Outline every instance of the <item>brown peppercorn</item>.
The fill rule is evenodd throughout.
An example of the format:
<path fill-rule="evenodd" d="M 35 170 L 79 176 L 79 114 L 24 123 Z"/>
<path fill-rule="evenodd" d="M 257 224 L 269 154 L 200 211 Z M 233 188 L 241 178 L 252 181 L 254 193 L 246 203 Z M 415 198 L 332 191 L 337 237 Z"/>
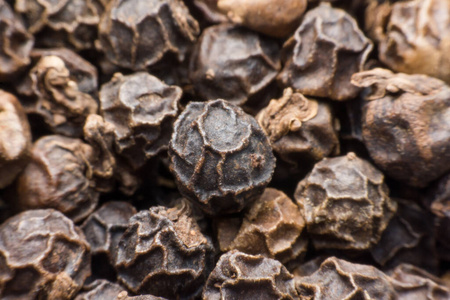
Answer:
<path fill-rule="evenodd" d="M 366 38 L 353 18 L 343 10 L 334 8 L 327 3 L 322 3 L 316 8 L 311 10 L 306 13 L 300 26 L 295 33 L 283 46 L 285 67 L 277 78 L 283 86 L 291 87 L 305 95 L 311 96 L 324 97 L 339 101 L 351 99 L 357 96 L 359 89 L 350 83 L 351 76 L 355 73 L 361 71 L 368 56 L 372 49 L 372 42 Z"/>
<path fill-rule="evenodd" d="M 102 280 L 96 280 L 87 286 L 84 286 L 82 292 L 79 293 L 75 299 L 76 300 L 113 300 L 117 299 L 119 294 L 123 291 L 123 287 L 115 283 L 110 282 L 106 280 L 100 279 Z"/>
<path fill-rule="evenodd" d="M 29 55 L 34 43 L 34 39 L 32 35 L 28 33 L 21 21 L 15 15 L 8 3 L 3 0 L 0 0 L 0 81 L 9 81 L 13 79 L 16 74 L 30 63 Z"/>
<path fill-rule="evenodd" d="M 40 47 L 71 47 L 76 50 L 93 49 L 95 40 L 97 35 L 97 27 L 100 18 L 97 9 L 92 0 L 70 0 L 54 2 L 49 0 L 16 0 L 15 7 L 16 12 L 21 14 L 25 19 L 29 32 L 37 36 L 36 44 Z"/>
<path fill-rule="evenodd" d="M 306 9 L 307 4 L 307 0 L 280 0 L 276 1 L 270 0 L 217 0 L 217 7 L 226 14 L 234 23 L 243 25 L 253 30 L 278 38 L 286 38 L 297 28 L 301 21 L 301 17 Z"/>
<path fill-rule="evenodd" d="M 240 108 L 222 100 L 216 100 L 205 102 L 190 102 L 175 123 L 169 151 L 171 162 L 171 170 L 174 175 L 179 189 L 183 196 L 197 204 L 208 214 L 214 215 L 238 212 L 248 205 L 260 195 L 271 179 L 275 165 L 275 161 L 269 141 L 265 134 L 254 118 L 247 114 Z"/>
<path fill-rule="evenodd" d="M 450 288 L 442 280 L 415 266 L 407 264 L 400 265 L 390 272 L 390 280 L 397 294 L 397 299 L 402 300 L 418 299 L 441 300 L 446 300 L 450 299 Z"/>
<path fill-rule="evenodd" d="M 189 207 L 185 205 L 169 209 L 161 206 L 153 206 L 147 211 L 142 211 L 133 216 L 129 221 L 128 228 L 123 235 L 119 243 L 115 264 L 119 280 L 132 292 L 141 294 L 147 293 L 172 299 L 190 299 L 199 294 L 213 265 L 213 247 L 211 241 L 202 234 L 196 222 L 190 216 Z"/>
<path fill-rule="evenodd" d="M 389 198 L 389 191 L 385 183 L 383 174 L 368 162 L 359 158 L 353 153 L 348 153 L 347 155 L 323 160 L 316 164 L 310 174 L 298 184 L 295 194 L 295 198 L 301 209 L 307 225 L 308 233 L 312 238 L 314 246 L 318 249 L 328 248 L 362 250 L 370 248 L 377 243 L 397 208 L 396 203 Z"/>
<path fill-rule="evenodd" d="M 114 131 L 116 150 L 127 159 L 134 168 L 142 167 L 149 159 L 168 147 L 169 141 L 173 131 L 173 124 L 178 114 L 178 104 L 182 94 L 181 88 L 174 86 L 169 86 L 155 77 L 143 72 L 125 76 L 117 72 L 111 81 L 101 86 L 100 95 L 101 112 L 106 121 L 114 125 Z"/>
<path fill-rule="evenodd" d="M 334 257 L 330 257 L 321 264 L 320 268 L 316 272 L 309 276 L 298 278 L 296 281 L 296 287 L 301 299 L 325 299 L 330 300 L 355 299 L 368 299 L 387 300 L 396 299 L 396 293 L 390 282 L 389 277 L 379 270 L 372 266 L 352 263 Z"/>
<path fill-rule="evenodd" d="M 203 299 L 208 300 L 231 299 L 256 299 L 275 300 L 280 299 L 293 300 L 298 298 L 294 285 L 293 277 L 281 263 L 276 260 L 257 255 L 256 256 L 243 253 L 236 250 L 233 250 L 222 255 L 217 263 L 216 267 L 210 275 L 203 291 Z"/>
<path fill-rule="evenodd" d="M 450 2 L 447 0 L 415 0 L 411 1 L 399 1 L 392 4 L 388 21 L 380 19 L 386 23 L 377 26 L 386 28 L 379 45 L 379 57 L 381 61 L 395 71 L 411 74 L 424 74 L 438 78 L 450 85 Z"/>
<path fill-rule="evenodd" d="M 167 298 L 157 297 L 156 297 L 152 295 L 146 295 L 132 296 L 128 296 L 128 294 L 126 291 L 122 291 L 117 297 L 116 300 L 164 300 Z"/>
<path fill-rule="evenodd" d="M 80 290 L 85 280 L 90 274 L 90 261 L 89 246 L 80 230 L 74 225 L 72 221 L 53 209 L 30 210 L 17 215 L 7 220 L 0 227 L 0 298 L 5 299 L 70 299 Z"/>
<path fill-rule="evenodd" d="M 294 165 L 298 165 L 305 161 L 318 161 L 334 152 L 335 154 L 339 149 L 339 142 L 336 130 L 337 119 L 333 117 L 330 106 L 326 103 L 308 99 L 299 93 L 294 93 L 291 88 L 286 88 L 281 99 L 272 99 L 268 106 L 259 112 L 256 118 L 261 126 L 267 134 L 271 142 L 274 152 L 278 154 L 284 161 Z"/>
<path fill-rule="evenodd" d="M 197 93 L 206 100 L 221 98 L 227 100 L 236 105 L 244 105 L 252 96 L 266 88 L 275 78 L 280 69 L 279 48 L 276 41 L 259 35 L 254 32 L 239 26 L 230 24 L 221 24 L 223 25 L 211 26 L 204 30 L 192 54 L 189 69 L 189 76 L 193 83 Z"/>
<path fill-rule="evenodd" d="M 307 252 L 307 239 L 304 235 L 305 222 L 298 207 L 294 204 L 290 198 L 281 191 L 271 188 L 267 188 L 259 199 L 254 202 L 246 214 L 238 232 L 235 232 L 233 239 L 227 243 L 228 238 L 221 240 L 221 236 L 232 236 L 233 232 L 228 233 L 228 221 L 222 222 L 221 234 L 218 238 L 222 251 L 226 251 L 234 249 L 250 254 L 260 254 L 270 258 L 274 258 L 283 263 L 298 259 Z M 230 230 L 234 231 L 233 225 Z"/>
<path fill-rule="evenodd" d="M 192 4 L 199 10 L 200 10 L 205 19 L 210 22 L 215 23 L 224 23 L 229 21 L 226 15 L 225 15 L 221 12 L 217 6 L 217 4 L 218 0 L 192 0 Z"/>
<path fill-rule="evenodd" d="M 386 174 L 395 179 L 416 187 L 424 187 L 450 170 L 450 107 L 450 87 L 440 80 L 423 75 L 408 75 L 400 73 L 395 74 L 388 70 L 379 68 L 355 74 L 352 78 L 352 83 L 360 87 L 370 87 L 369 93 L 365 96 L 366 102 L 363 108 L 362 117 L 362 136 L 372 159 Z"/>
<path fill-rule="evenodd" d="M 97 210 L 90 214 L 80 227 L 84 233 L 88 242 L 91 247 L 91 255 L 106 255 L 112 265 L 114 263 L 115 256 L 120 239 L 127 228 L 129 219 L 136 213 L 136 209 L 129 203 L 121 201 L 112 201 L 104 204 Z"/>
<path fill-rule="evenodd" d="M 4 188 L 13 182 L 13 181 L 24 168 L 28 161 L 31 145 L 31 136 L 30 127 L 24 110 L 17 98 L 13 95 L 2 90 L 0 90 L 0 189 Z"/>
<path fill-rule="evenodd" d="M 143 70 L 161 61 L 165 55 L 169 53 L 174 54 L 178 61 L 183 61 L 190 47 L 195 41 L 199 32 L 198 22 L 192 17 L 182 1 L 178 0 L 112 0 L 103 16 L 99 25 L 99 38 L 102 49 L 108 59 L 116 65 L 133 70 Z"/>

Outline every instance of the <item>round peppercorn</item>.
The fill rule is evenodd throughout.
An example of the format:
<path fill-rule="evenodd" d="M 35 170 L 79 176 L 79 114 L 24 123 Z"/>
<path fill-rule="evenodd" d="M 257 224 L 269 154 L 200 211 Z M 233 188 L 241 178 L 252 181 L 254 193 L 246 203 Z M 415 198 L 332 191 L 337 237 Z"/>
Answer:
<path fill-rule="evenodd" d="M 239 212 L 260 195 L 271 179 L 275 165 L 275 159 L 268 138 L 253 117 L 245 113 L 242 109 L 223 100 L 215 100 L 206 102 L 191 102 L 180 116 L 176 122 L 169 148 L 169 153 L 171 160 L 171 169 L 176 178 L 177 185 L 181 193 L 187 198 L 197 204 L 207 213 L 213 215 Z"/>

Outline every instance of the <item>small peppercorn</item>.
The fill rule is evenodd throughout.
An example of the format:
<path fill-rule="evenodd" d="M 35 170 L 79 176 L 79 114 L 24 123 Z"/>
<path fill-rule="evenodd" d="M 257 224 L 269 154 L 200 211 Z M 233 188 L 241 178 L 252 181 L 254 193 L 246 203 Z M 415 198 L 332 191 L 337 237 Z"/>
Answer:
<path fill-rule="evenodd" d="M 169 153 L 171 161 L 171 170 L 175 177 L 179 189 L 183 196 L 197 204 L 207 213 L 213 215 L 231 213 L 240 211 L 259 196 L 271 179 L 275 164 L 275 159 L 268 139 L 254 118 L 244 113 L 242 109 L 223 100 L 216 100 L 205 102 L 190 102 L 176 122 L 170 145 Z"/>
<path fill-rule="evenodd" d="M 51 209 L 43 210 L 29 210 L 13 217 L 4 222 L 0 227 L 0 298 L 5 299 L 70 299 L 80 290 L 85 280 L 90 274 L 90 259 L 89 246 L 80 230 L 74 225 L 72 221 L 59 212 Z"/>
<path fill-rule="evenodd" d="M 298 298 L 294 285 L 293 277 L 281 263 L 276 260 L 257 255 L 256 256 L 243 253 L 236 250 L 233 250 L 222 255 L 217 263 L 216 267 L 210 275 L 203 291 L 203 300 L 209 300 L 232 299 L 256 299 L 275 300 L 280 299 L 293 300 Z"/>
<path fill-rule="evenodd" d="M 301 209 L 307 225 L 308 233 L 312 238 L 314 246 L 318 249 L 329 248 L 363 250 L 371 247 L 378 242 L 382 234 L 396 210 L 396 203 L 389 198 L 389 191 L 385 183 L 383 174 L 368 162 L 359 158 L 353 153 L 348 153 L 347 155 L 333 158 L 326 158 L 316 164 L 310 174 L 298 184 L 295 194 L 295 198 Z"/>

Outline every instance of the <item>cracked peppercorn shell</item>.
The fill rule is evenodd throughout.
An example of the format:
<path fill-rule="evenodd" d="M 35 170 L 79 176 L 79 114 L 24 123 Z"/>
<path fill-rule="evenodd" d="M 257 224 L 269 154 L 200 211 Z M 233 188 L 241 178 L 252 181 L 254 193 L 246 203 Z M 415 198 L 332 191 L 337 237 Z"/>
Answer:
<path fill-rule="evenodd" d="M 318 270 L 309 276 L 297 278 L 296 283 L 297 290 L 301 299 L 333 300 L 352 299 L 370 299 L 387 300 L 396 299 L 396 292 L 391 284 L 388 276 L 374 267 L 368 265 L 356 264 L 334 257 L 330 257 L 323 262 Z"/>
<path fill-rule="evenodd" d="M 174 130 L 169 148 L 169 153 L 171 161 L 171 170 L 174 175 L 180 193 L 188 199 L 201 207 L 203 211 L 211 215 L 227 214 L 241 211 L 261 194 L 271 179 L 275 165 L 275 161 L 269 141 L 266 135 L 253 117 L 245 113 L 242 109 L 223 100 L 215 100 L 206 102 L 190 102 L 175 123 Z"/>
<path fill-rule="evenodd" d="M 307 252 L 307 239 L 304 235 L 305 229 L 305 222 L 298 207 L 292 201 L 287 195 L 280 191 L 272 188 L 267 188 L 258 200 L 253 203 L 244 217 L 243 222 L 238 232 L 237 231 L 233 239 L 228 245 L 225 240 L 221 240 L 221 235 L 217 236 L 223 252 L 234 249 L 250 254 L 256 255 L 260 254 L 270 258 L 274 258 L 283 263 L 298 259 Z M 231 236 L 234 234 L 229 233 L 227 218 L 222 224 L 222 235 Z M 232 226 L 230 231 L 235 231 Z"/>
<path fill-rule="evenodd" d="M 112 201 L 106 203 L 89 215 L 89 216 L 80 227 L 84 233 L 91 247 L 91 254 L 94 255 L 103 254 L 107 255 L 111 263 L 114 264 L 114 259 L 120 239 L 128 226 L 128 222 L 131 217 L 137 213 L 136 209 L 129 203 L 122 201 Z"/>
<path fill-rule="evenodd" d="M 82 292 L 79 293 L 75 299 L 76 300 L 112 300 L 117 299 L 117 296 L 123 291 L 123 287 L 115 283 L 110 282 L 106 280 L 100 279 L 101 280 L 96 280 L 88 285 L 89 286 L 84 286 Z"/>
<path fill-rule="evenodd" d="M 156 155 L 161 151 L 167 149 L 173 129 L 173 124 L 178 114 L 178 104 L 182 94 L 181 88 L 174 86 L 169 86 L 155 77 L 147 73 L 140 72 L 125 76 L 117 72 L 109 83 L 102 85 L 100 92 L 100 110 L 106 121 L 114 125 L 115 144 L 117 152 L 125 157 L 135 169 L 142 167 L 148 159 Z"/>
<path fill-rule="evenodd" d="M 199 294 L 208 275 L 213 266 L 213 246 L 209 239 L 202 234 L 196 222 L 190 216 L 189 206 L 170 208 L 155 206 L 149 210 L 139 212 L 130 219 L 127 229 L 120 240 L 115 261 L 115 267 L 117 271 L 119 280 L 132 292 L 140 294 L 150 294 L 170 298 L 189 299 Z"/>
<path fill-rule="evenodd" d="M 28 161 L 29 156 L 32 143 L 31 138 L 30 126 L 26 115 L 22 106 L 17 98 L 13 95 L 2 90 L 0 90 L 0 189 L 2 189 L 9 185 L 25 167 Z"/>
<path fill-rule="evenodd" d="M 53 209 L 29 210 L 14 216 L 3 223 L 0 227 L 0 298 L 5 299 L 70 299 L 80 290 L 85 280 L 90 274 L 90 259 L 89 246 L 80 230 L 74 225 L 72 221 Z"/>
<path fill-rule="evenodd" d="M 396 291 L 397 297 L 396 299 L 402 300 L 417 299 L 444 300 L 450 299 L 450 289 L 443 281 L 429 273 L 415 266 L 408 264 L 403 264 L 398 266 L 393 270 L 389 272 L 391 283 Z"/>
<path fill-rule="evenodd" d="M 317 250 L 329 248 L 352 250 L 362 250 L 370 248 L 379 241 L 382 234 L 396 210 L 396 202 L 389 198 L 389 191 L 385 183 L 383 174 L 368 162 L 359 158 L 353 153 L 348 153 L 347 155 L 333 158 L 326 158 L 316 164 L 313 169 L 298 185 L 294 196 L 301 209 L 307 225 L 307 230 Z"/>
<path fill-rule="evenodd" d="M 268 106 L 261 110 L 256 117 L 259 123 L 269 137 L 273 150 L 285 161 L 296 166 L 305 161 L 318 161 L 331 154 L 339 150 L 339 141 L 335 127 L 337 120 L 333 117 L 330 105 L 326 103 L 306 98 L 302 94 L 293 92 L 292 88 L 286 88 L 281 98 L 271 100 Z"/>
<path fill-rule="evenodd" d="M 318 7 L 311 10 L 306 13 L 300 26 L 292 37 L 283 45 L 283 54 L 284 68 L 278 76 L 278 80 L 284 87 L 291 87 L 307 96 L 325 97 L 339 101 L 347 100 L 358 96 L 359 89 L 350 83 L 351 75 L 362 70 L 367 57 L 372 49 L 372 42 L 366 38 L 353 18 L 343 10 L 334 8 L 327 3 L 321 3 Z"/>
<path fill-rule="evenodd" d="M 29 163 L 19 177 L 17 183 L 17 204 L 20 209 L 49 208 L 57 209 L 69 217 L 75 222 L 79 222 L 90 214 L 95 208 L 98 202 L 99 193 L 95 189 L 89 177 L 92 170 L 90 164 L 94 151 L 91 146 L 78 139 L 69 138 L 61 136 L 51 135 L 40 138 L 35 142 L 31 150 L 31 155 Z"/>
<path fill-rule="evenodd" d="M 189 69 L 189 76 L 198 95 L 207 100 L 211 100 L 220 98 L 227 100 L 236 105 L 244 105 L 250 97 L 261 91 L 272 83 L 280 69 L 279 48 L 276 41 L 260 35 L 243 27 L 231 24 L 222 24 L 209 27 L 204 30 L 192 54 Z"/>
<path fill-rule="evenodd" d="M 37 47 L 67 47 L 72 48 L 78 51 L 89 49 L 94 49 L 94 41 L 97 35 L 97 26 L 100 19 L 99 12 L 94 4 L 92 0 L 73 0 L 59 1 L 55 2 L 50 0 L 17 0 L 15 4 L 15 11 L 23 16 L 28 27 L 28 31 L 37 37 L 36 41 Z"/>
<path fill-rule="evenodd" d="M 369 88 L 365 98 L 362 115 L 362 136 L 366 147 L 375 163 L 390 177 L 416 187 L 424 187 L 441 176 L 450 171 L 450 87 L 440 80 L 423 75 L 409 75 L 401 73 L 395 74 L 388 70 L 379 68 L 355 74 L 351 82 L 360 87 Z"/>
<path fill-rule="evenodd" d="M 199 32 L 198 22 L 192 17 L 182 1 L 176 0 L 113 0 L 103 15 L 99 25 L 99 39 L 103 51 L 111 62 L 119 66 L 137 71 L 152 66 L 161 61 L 166 54 L 173 53 L 178 61 L 183 61 L 189 49 L 195 41 Z"/>
<path fill-rule="evenodd" d="M 0 81 L 9 81 L 13 79 L 16 74 L 30 63 L 29 55 L 34 43 L 34 37 L 29 33 L 28 33 L 20 19 L 15 16 L 14 13 L 8 3 L 3 0 L 0 0 L 0 77 Z"/>
<path fill-rule="evenodd" d="M 391 8 L 388 20 L 380 20 L 388 24 L 379 24 L 385 28 L 379 46 L 379 56 L 380 60 L 396 72 L 401 72 L 411 74 L 424 74 L 438 78 L 450 85 L 450 51 L 448 50 L 450 46 L 450 3 L 446 0 L 416 0 L 412 1 L 399 1 L 391 5 Z"/>
<path fill-rule="evenodd" d="M 236 250 L 232 250 L 222 255 L 210 275 L 204 288 L 203 295 L 203 300 L 236 299 L 261 299 L 270 300 L 283 299 L 289 300 L 299 299 L 294 284 L 293 277 L 279 261 L 259 255 L 251 255 L 240 252 Z"/>

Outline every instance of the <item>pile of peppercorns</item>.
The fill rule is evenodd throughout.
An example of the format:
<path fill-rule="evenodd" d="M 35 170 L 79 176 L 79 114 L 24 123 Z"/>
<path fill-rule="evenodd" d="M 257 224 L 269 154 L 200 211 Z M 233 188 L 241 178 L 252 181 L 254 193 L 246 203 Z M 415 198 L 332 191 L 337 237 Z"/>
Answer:
<path fill-rule="evenodd" d="M 450 0 L 437 0 L 0 0 L 0 299 L 74 299 L 78 300 L 211 299 L 238 300 L 313 299 L 317 300 L 368 299 L 450 299 Z"/>

